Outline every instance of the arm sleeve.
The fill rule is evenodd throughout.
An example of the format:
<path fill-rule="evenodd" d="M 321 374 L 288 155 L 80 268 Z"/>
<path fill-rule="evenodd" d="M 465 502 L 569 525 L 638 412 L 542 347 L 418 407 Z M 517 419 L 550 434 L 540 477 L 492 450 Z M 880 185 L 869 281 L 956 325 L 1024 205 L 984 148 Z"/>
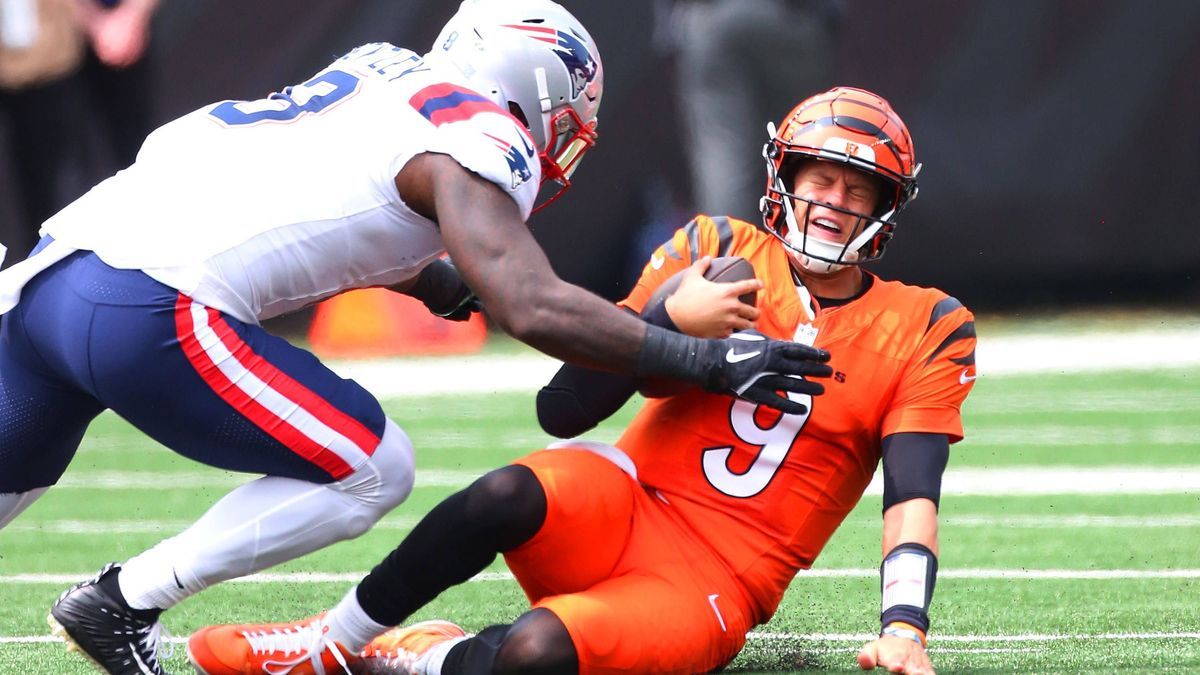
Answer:
<path fill-rule="evenodd" d="M 538 422 L 546 433 L 559 438 L 572 438 L 587 432 L 621 408 L 637 390 L 637 377 L 593 370 L 580 366 L 564 364 L 548 384 L 538 392 L 536 404 Z"/>
<path fill-rule="evenodd" d="M 897 433 L 885 437 L 882 442 L 883 484 L 883 511 L 896 504 L 916 498 L 928 498 L 937 506 L 940 501 L 941 480 L 949 457 L 949 440 L 944 434 L 922 433 Z"/>
<path fill-rule="evenodd" d="M 629 375 L 599 371 L 572 364 L 564 364 L 554 376 L 551 381 L 538 392 L 536 403 L 537 416 L 539 424 L 545 432 L 559 438 L 572 438 L 587 432 L 619 410 L 637 390 L 639 378 Z M 668 315 L 664 311 L 645 318 L 648 322 L 674 330 Z"/>
<path fill-rule="evenodd" d="M 537 395 L 537 412 L 539 423 L 546 432 L 560 438 L 574 437 L 588 431 L 620 409 L 639 387 L 640 378 L 598 371 L 566 363 Z M 735 235 L 729 219 L 697 216 L 656 249 L 633 290 L 619 305 L 651 324 L 678 332 L 663 305 L 646 309 L 647 301 L 664 281 L 690 266 L 694 260 L 703 255 L 723 255 L 729 250 Z"/>

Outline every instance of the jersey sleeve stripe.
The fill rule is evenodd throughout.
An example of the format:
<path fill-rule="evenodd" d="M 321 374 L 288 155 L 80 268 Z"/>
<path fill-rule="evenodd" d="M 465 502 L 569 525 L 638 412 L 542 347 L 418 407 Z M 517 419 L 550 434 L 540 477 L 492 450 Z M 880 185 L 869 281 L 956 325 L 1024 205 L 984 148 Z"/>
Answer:
<path fill-rule="evenodd" d="M 428 120 L 436 126 L 467 120 L 480 113 L 489 113 L 498 114 L 510 119 L 529 141 L 533 141 L 528 129 L 510 113 L 476 92 L 453 85 L 443 83 L 425 87 L 413 95 L 409 101 L 410 105 Z"/>
<path fill-rule="evenodd" d="M 676 260 L 682 260 L 682 257 L 675 245 L 673 240 L 669 240 L 662 247 L 665 254 L 666 255 Z"/>
<path fill-rule="evenodd" d="M 693 219 L 683 228 L 687 238 L 690 251 L 690 256 L 689 263 L 695 261 L 700 256 L 699 229 L 698 219 Z"/>
<path fill-rule="evenodd" d="M 962 340 L 971 339 L 976 339 L 975 325 L 973 321 L 969 321 L 964 323 L 948 335 L 931 354 L 925 363 L 927 365 L 931 363 L 941 352 L 945 350 L 953 344 Z"/>
<path fill-rule="evenodd" d="M 963 308 L 962 303 L 953 297 L 947 297 L 936 303 L 932 310 L 926 330 L 927 331 L 931 328 L 941 319 L 958 309 Z"/>
<path fill-rule="evenodd" d="M 711 219 L 716 227 L 719 239 L 717 256 L 722 257 L 727 256 L 732 245 L 733 235 L 733 231 L 732 226 L 728 218 L 723 216 L 719 216 Z"/>
<path fill-rule="evenodd" d="M 976 361 L 975 355 L 975 351 L 973 348 L 970 353 L 962 357 L 951 358 L 950 361 L 959 365 L 966 366 L 974 366 Z"/>

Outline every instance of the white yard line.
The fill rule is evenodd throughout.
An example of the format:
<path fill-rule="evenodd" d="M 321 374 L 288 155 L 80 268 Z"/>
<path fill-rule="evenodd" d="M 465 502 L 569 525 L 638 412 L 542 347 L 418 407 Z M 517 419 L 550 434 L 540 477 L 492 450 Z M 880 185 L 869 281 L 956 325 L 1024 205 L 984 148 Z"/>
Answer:
<path fill-rule="evenodd" d="M 942 495 L 969 496 L 1094 495 L 1200 493 L 1200 467 L 1153 467 L 1131 466 L 1082 467 L 1047 466 L 1043 467 L 1017 467 L 1001 469 L 949 469 L 945 472 L 942 485 Z M 882 494 L 882 477 L 878 472 L 868 488 L 868 494 Z"/>
<path fill-rule="evenodd" d="M 1124 516 L 1071 514 L 1053 515 L 989 516 L 985 515 L 941 516 L 939 520 L 941 527 L 987 527 L 1045 529 L 1064 528 L 1086 528 L 1091 527 L 1106 528 L 1200 528 L 1200 515 Z M 877 520 L 870 523 L 874 528 L 879 526 Z"/>
<path fill-rule="evenodd" d="M 1200 515 L 1184 514 L 1153 516 L 1122 516 L 1076 514 L 1072 515 L 1029 515 L 1007 516 L 976 515 L 944 516 L 939 519 L 942 528 L 969 527 L 987 527 L 1041 529 L 1091 528 L 1125 528 L 1148 529 L 1173 528 L 1200 528 Z M 144 519 L 138 520 L 89 520 L 73 519 L 34 521 L 29 522 L 19 519 L 5 528 L 5 532 L 35 532 L 45 534 L 60 534 L 102 536 L 122 534 L 173 533 L 181 531 L 191 525 L 193 521 Z M 419 521 L 420 515 L 401 515 L 391 514 L 373 526 L 373 530 L 396 531 L 408 531 Z M 848 520 L 847 525 L 879 528 L 879 519 Z"/>
<path fill-rule="evenodd" d="M 1200 466 L 1158 467 L 1127 466 L 1078 467 L 1072 466 L 1025 467 L 988 469 L 948 469 L 943 477 L 942 494 L 957 496 L 1005 496 L 1200 493 Z M 206 488 L 231 488 L 253 479 L 254 477 L 213 470 L 198 472 L 173 472 L 109 471 L 72 473 L 64 476 L 54 489 L 171 490 Z M 480 474 L 469 471 L 425 470 L 418 467 L 415 486 L 462 488 L 471 483 Z M 878 473 L 867 489 L 868 496 L 882 494 L 882 482 Z"/>
<path fill-rule="evenodd" d="M 985 635 L 931 635 L 931 642 L 984 643 L 1026 642 L 1049 642 L 1079 640 L 1151 640 L 1168 639 L 1185 640 L 1200 639 L 1200 632 L 1148 632 L 1144 633 L 1108 633 Z M 752 632 L 748 634 L 752 639 L 767 640 L 791 640 L 820 642 L 863 641 L 874 639 L 878 635 L 863 633 L 836 633 L 803 635 L 790 633 L 760 632 Z"/>
<path fill-rule="evenodd" d="M 167 472 L 141 471 L 101 471 L 68 473 L 55 485 L 55 489 L 166 490 L 209 488 L 232 488 L 256 479 L 253 475 L 232 473 L 216 469 L 203 471 Z M 470 484 L 481 472 L 423 469 L 418 466 L 415 487 L 421 488 L 436 487 L 460 488 Z"/>
<path fill-rule="evenodd" d="M 1100 570 L 1034 569 L 998 569 L 979 568 L 975 569 L 939 569 L 938 578 L 989 580 L 995 579 L 1018 580 L 1121 580 L 1162 579 L 1200 579 L 1200 569 L 1122 569 Z M 262 573 L 234 579 L 226 583 L 263 584 L 356 583 L 366 575 L 365 571 L 341 573 Z M 0 576 L 0 584 L 71 584 L 95 574 L 82 572 L 77 574 L 17 574 Z M 805 569 L 796 574 L 796 579 L 823 578 L 855 578 L 878 579 L 878 568 Z M 514 579 L 510 572 L 483 572 L 472 578 L 470 582 L 508 582 Z"/>
<path fill-rule="evenodd" d="M 1124 369 L 1187 368 L 1200 365 L 1200 326 L 1174 329 L 1100 332 L 1073 335 L 983 336 L 976 350 L 980 377 L 1018 374 L 1091 372 Z M 500 393 L 517 391 L 536 392 L 557 370 L 560 364 L 557 360 L 532 352 L 507 356 L 467 356 L 432 358 L 400 358 L 363 361 L 330 361 L 330 367 L 344 377 L 354 379 L 379 397 L 423 396 L 433 394 L 461 394 Z"/>
<path fill-rule="evenodd" d="M 1200 632 L 1148 632 L 1144 633 L 1107 633 L 988 635 L 947 635 L 935 634 L 931 636 L 931 652 L 952 653 L 998 653 L 1040 651 L 1032 648 L 942 648 L 935 645 L 940 643 L 975 644 L 1036 643 L 1094 640 L 1118 641 L 1159 640 L 1189 640 L 1200 639 Z M 854 633 L 807 634 L 751 631 L 748 636 L 751 641 L 846 642 L 863 642 L 876 638 L 874 634 Z M 62 642 L 59 638 L 48 635 L 27 636 L 0 636 L 0 644 L 37 644 Z M 166 642 L 177 644 L 185 643 L 188 638 L 173 636 L 165 638 Z"/>

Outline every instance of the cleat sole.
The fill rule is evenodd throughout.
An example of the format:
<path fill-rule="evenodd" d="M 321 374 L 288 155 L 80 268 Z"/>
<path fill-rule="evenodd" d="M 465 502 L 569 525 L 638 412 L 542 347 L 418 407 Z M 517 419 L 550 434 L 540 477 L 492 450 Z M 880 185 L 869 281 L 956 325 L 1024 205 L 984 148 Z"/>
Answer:
<path fill-rule="evenodd" d="M 47 615 L 47 622 L 51 630 L 52 635 L 60 639 L 65 643 L 67 653 L 77 653 L 87 660 L 96 669 L 103 672 L 106 670 L 98 663 L 83 649 L 78 644 L 70 634 L 68 630 L 51 613 Z"/>

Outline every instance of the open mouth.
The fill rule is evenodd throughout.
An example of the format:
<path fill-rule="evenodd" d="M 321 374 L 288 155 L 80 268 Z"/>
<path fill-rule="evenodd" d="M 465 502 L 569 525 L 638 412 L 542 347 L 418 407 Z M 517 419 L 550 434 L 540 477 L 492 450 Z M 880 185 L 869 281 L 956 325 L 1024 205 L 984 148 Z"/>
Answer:
<path fill-rule="evenodd" d="M 810 233 L 826 239 L 839 239 L 842 235 L 842 228 L 835 222 L 826 218 L 816 218 L 811 220 L 809 229 Z"/>

